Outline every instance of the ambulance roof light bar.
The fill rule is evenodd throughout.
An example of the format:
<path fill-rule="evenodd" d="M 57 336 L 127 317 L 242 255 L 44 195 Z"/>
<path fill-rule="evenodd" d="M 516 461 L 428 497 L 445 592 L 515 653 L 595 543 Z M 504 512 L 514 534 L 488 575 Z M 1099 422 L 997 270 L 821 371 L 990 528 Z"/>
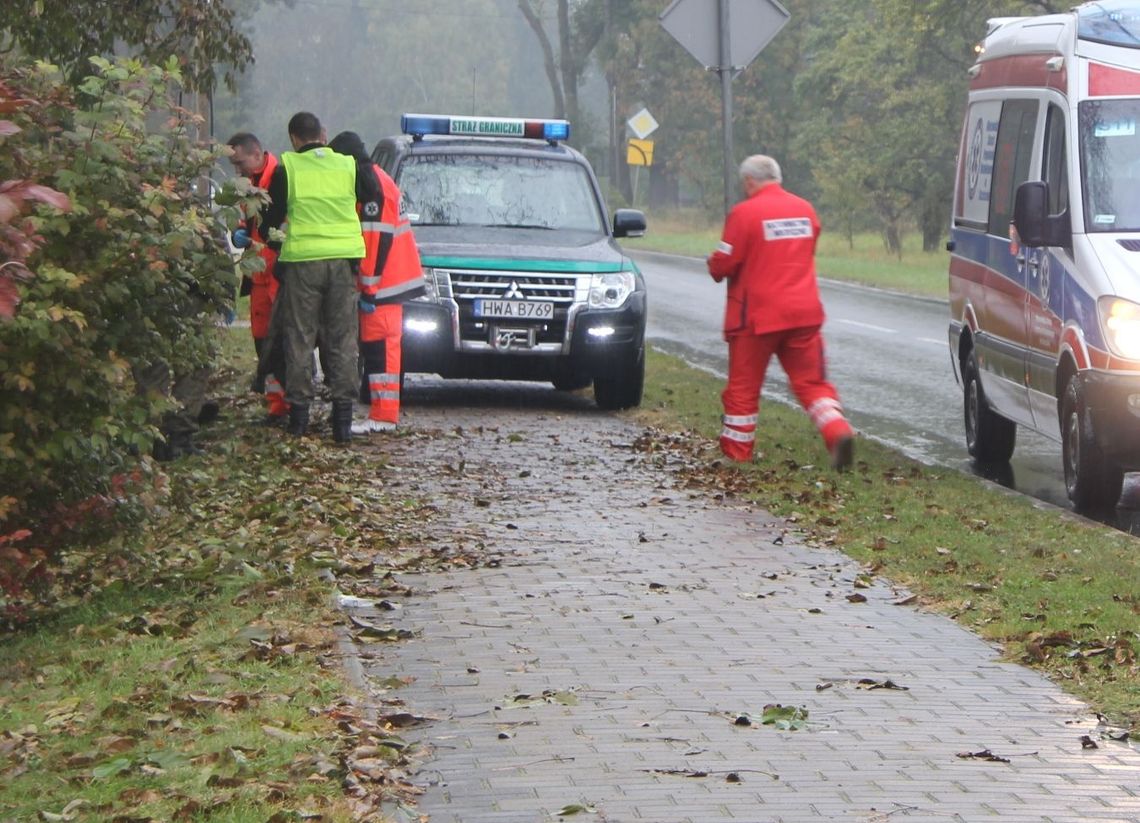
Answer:
<path fill-rule="evenodd" d="M 401 116 L 401 131 L 418 141 L 425 135 L 476 136 L 481 137 L 513 137 L 527 139 L 545 140 L 553 145 L 570 137 L 570 123 L 566 120 L 509 118 L 474 116 L 414 114 L 406 113 Z"/>

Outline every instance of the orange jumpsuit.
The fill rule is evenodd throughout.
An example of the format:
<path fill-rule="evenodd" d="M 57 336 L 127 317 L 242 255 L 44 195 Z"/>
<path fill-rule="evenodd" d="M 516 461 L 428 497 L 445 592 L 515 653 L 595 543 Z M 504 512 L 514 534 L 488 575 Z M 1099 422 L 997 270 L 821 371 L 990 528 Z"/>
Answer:
<path fill-rule="evenodd" d="M 824 348 L 821 331 L 824 315 L 816 278 L 814 252 L 821 225 L 811 203 L 770 182 L 733 208 L 726 220 L 720 245 L 708 259 L 708 270 L 715 281 L 728 280 L 724 333 L 729 349 L 729 377 L 722 395 L 724 415 L 720 444 L 723 453 L 732 460 L 747 461 L 752 459 L 762 384 L 772 355 L 777 356 L 789 379 L 792 389 L 831 451 L 839 441 L 854 434 L 842 411 L 835 387 L 826 380 Z"/>
<path fill-rule="evenodd" d="M 361 224 L 367 253 L 360 265 L 359 284 L 362 300 L 376 306 L 371 312 L 360 312 L 360 337 L 370 404 L 369 419 L 392 424 L 398 424 L 400 405 L 402 302 L 424 293 L 425 283 L 421 263 L 410 222 L 401 210 L 401 195 L 394 181 L 379 166 L 373 165 L 383 196 L 382 204 L 366 204 L 361 210 Z"/>
<path fill-rule="evenodd" d="M 240 224 L 260 246 L 257 253 L 264 263 L 262 270 L 253 274 L 250 292 L 250 316 L 251 330 L 259 358 L 268 341 L 272 308 L 279 286 L 274 270 L 278 252 L 268 246 L 268 239 L 262 233 L 260 219 L 247 217 Z M 283 418 L 288 412 L 288 406 L 285 400 L 283 386 L 274 374 L 267 374 L 264 381 L 267 412 L 271 418 Z M 267 190 L 274 171 L 279 163 L 276 156 L 266 151 L 264 168 L 250 181 L 259 188 Z"/>

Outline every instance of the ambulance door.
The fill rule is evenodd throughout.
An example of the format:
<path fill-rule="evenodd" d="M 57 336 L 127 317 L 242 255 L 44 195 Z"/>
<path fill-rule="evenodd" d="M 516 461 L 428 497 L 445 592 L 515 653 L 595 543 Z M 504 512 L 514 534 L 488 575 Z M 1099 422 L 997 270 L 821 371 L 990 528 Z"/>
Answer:
<path fill-rule="evenodd" d="M 1028 399 L 1026 372 L 1027 339 L 1026 326 L 1027 250 L 1011 240 L 1011 223 L 1016 188 L 1035 174 L 1039 165 L 1035 161 L 1040 151 L 1038 128 L 1040 102 L 1032 92 L 1026 92 L 1023 98 L 1006 100 L 1003 104 L 996 141 L 987 233 L 987 271 L 976 346 L 986 398 L 995 411 L 1009 420 L 1033 427 L 1034 422 Z"/>
<path fill-rule="evenodd" d="M 1026 282 L 1027 374 L 1029 398 L 1037 430 L 1048 436 L 1059 440 L 1060 435 L 1056 388 L 1056 372 L 1061 343 L 1062 288 L 1064 271 L 1073 269 L 1073 248 L 1044 247 L 1025 250 L 1027 278 Z M 1049 215 L 1069 214 L 1068 147 L 1067 115 L 1059 99 L 1048 102 L 1044 116 L 1044 132 L 1041 160 L 1041 179 L 1049 185 Z"/>

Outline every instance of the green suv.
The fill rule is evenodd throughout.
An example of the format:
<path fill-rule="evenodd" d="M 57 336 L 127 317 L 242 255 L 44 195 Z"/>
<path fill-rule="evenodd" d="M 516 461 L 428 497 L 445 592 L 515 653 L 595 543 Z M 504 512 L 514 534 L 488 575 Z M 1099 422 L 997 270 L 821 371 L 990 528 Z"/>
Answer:
<path fill-rule="evenodd" d="M 428 294 L 404 305 L 403 359 L 405 372 L 431 372 L 447 378 L 547 381 L 566 391 L 593 385 L 596 404 L 605 410 L 633 407 L 641 402 L 645 363 L 646 291 L 641 273 L 614 240 L 643 234 L 647 224 L 640 210 L 617 209 L 610 223 L 598 182 L 586 158 L 562 142 L 570 137 L 568 121 L 405 114 L 401 122 L 403 134 L 379 141 L 371 158 L 394 178 L 402 192 L 404 210 L 411 222 L 425 269 Z"/>

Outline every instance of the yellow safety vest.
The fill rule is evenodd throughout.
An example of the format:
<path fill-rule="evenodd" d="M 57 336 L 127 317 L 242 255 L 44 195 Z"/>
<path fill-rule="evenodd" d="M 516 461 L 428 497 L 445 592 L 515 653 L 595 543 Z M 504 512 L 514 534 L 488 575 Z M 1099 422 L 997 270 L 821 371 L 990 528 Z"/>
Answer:
<path fill-rule="evenodd" d="M 355 160 L 325 147 L 317 147 L 304 152 L 284 152 L 280 158 L 286 170 L 288 188 L 287 203 L 288 224 L 279 259 L 285 263 L 332 259 L 360 259 L 366 255 L 359 219 L 356 212 Z"/>

